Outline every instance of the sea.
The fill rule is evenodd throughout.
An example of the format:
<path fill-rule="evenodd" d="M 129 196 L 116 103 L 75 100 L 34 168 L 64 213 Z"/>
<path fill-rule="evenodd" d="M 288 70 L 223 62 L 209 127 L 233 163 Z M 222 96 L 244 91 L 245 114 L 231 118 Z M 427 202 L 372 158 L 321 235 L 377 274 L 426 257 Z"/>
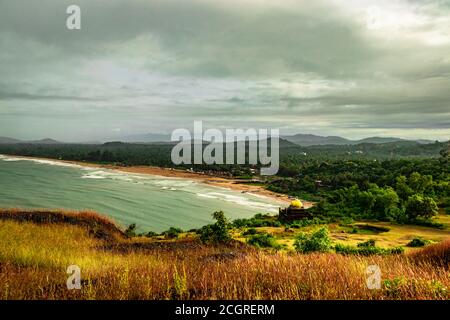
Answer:
<path fill-rule="evenodd" d="M 184 178 L 176 178 L 153 175 L 129 173 L 116 170 L 97 167 L 89 167 L 58 161 L 0 155 L 0 207 L 65 209 L 74 210 L 94 210 L 113 219 L 117 223 L 124 227 L 136 223 L 138 232 L 161 232 L 171 227 L 177 227 L 186 230 L 197 228 L 212 222 L 212 215 L 214 211 L 222 210 L 230 220 L 251 217 L 258 213 L 276 214 L 281 204 L 274 199 L 260 195 L 215 186 Z"/>

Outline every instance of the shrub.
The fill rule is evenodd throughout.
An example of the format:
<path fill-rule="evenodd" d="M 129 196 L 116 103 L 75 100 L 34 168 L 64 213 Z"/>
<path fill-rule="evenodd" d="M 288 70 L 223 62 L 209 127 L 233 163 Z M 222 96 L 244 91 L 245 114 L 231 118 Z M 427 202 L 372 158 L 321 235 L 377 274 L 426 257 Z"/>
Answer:
<path fill-rule="evenodd" d="M 348 245 L 336 244 L 334 248 L 337 253 L 348 255 L 363 255 L 361 256 L 377 255 L 400 254 L 404 252 L 404 250 L 402 247 L 388 248 L 382 248 L 374 246 L 376 241 L 370 240 L 362 243 L 359 243 L 356 247 Z"/>
<path fill-rule="evenodd" d="M 308 219 L 296 220 L 286 224 L 287 227 L 294 228 L 300 228 L 308 226 L 315 225 L 327 224 L 333 222 L 333 219 L 325 217 L 315 217 L 311 219 Z"/>
<path fill-rule="evenodd" d="M 179 228 L 171 227 L 169 229 L 163 232 L 162 231 L 162 236 L 163 235 L 168 238 L 177 238 L 179 234 L 183 232 L 183 230 Z"/>
<path fill-rule="evenodd" d="M 245 236 L 250 235 L 254 235 L 258 233 L 258 231 L 254 228 L 250 228 L 246 230 L 243 234 Z"/>
<path fill-rule="evenodd" d="M 350 225 L 354 223 L 354 220 L 350 217 L 342 217 L 344 218 L 340 219 L 340 224 L 346 226 L 346 225 Z"/>
<path fill-rule="evenodd" d="M 406 287 L 407 285 L 407 281 L 405 278 L 401 277 L 397 277 L 393 279 L 385 279 L 383 282 L 383 291 L 385 291 L 388 297 L 395 299 L 396 298 L 398 299 L 401 295 L 401 289 Z"/>
<path fill-rule="evenodd" d="M 136 225 L 134 222 L 132 225 L 131 223 L 125 231 L 125 235 L 128 237 L 132 237 L 136 236 Z"/>
<path fill-rule="evenodd" d="M 387 254 L 401 254 L 405 252 L 403 251 L 405 251 L 403 247 L 393 247 L 395 248 L 385 249 L 384 249 Z"/>
<path fill-rule="evenodd" d="M 214 243 L 212 244 L 226 243 L 231 240 L 231 236 L 229 232 L 230 226 L 229 222 L 225 216 L 223 211 L 217 211 L 213 213 L 213 218 L 217 221 L 213 224 L 207 225 L 203 227 L 199 230 L 200 240 L 204 243 Z"/>
<path fill-rule="evenodd" d="M 326 252 L 330 250 L 331 246 L 331 241 L 329 237 L 328 227 L 323 227 L 310 234 L 301 233 L 296 239 L 294 244 L 295 248 L 298 252 L 306 253 L 318 251 L 319 252 Z"/>
<path fill-rule="evenodd" d="M 431 241 L 427 240 L 417 237 L 416 237 L 410 241 L 407 245 L 409 247 L 422 247 L 430 243 L 430 242 Z"/>
<path fill-rule="evenodd" d="M 282 225 L 281 221 L 276 220 L 275 217 L 267 215 L 257 214 L 253 217 L 248 219 L 242 218 L 244 219 L 237 219 L 232 222 L 232 226 L 236 228 L 249 227 L 249 228 L 254 227 L 252 228 L 259 227 L 278 227 Z"/>
<path fill-rule="evenodd" d="M 248 240 L 247 242 L 250 244 L 260 248 L 271 248 L 280 249 L 282 245 L 279 245 L 271 234 L 265 233 L 259 233 L 261 234 L 256 234 L 251 236 Z"/>
<path fill-rule="evenodd" d="M 146 233 L 145 236 L 148 237 L 153 237 L 158 236 L 158 234 L 152 231 L 150 231 Z"/>
<path fill-rule="evenodd" d="M 371 239 L 370 240 L 357 244 L 357 247 L 362 248 L 376 247 L 375 246 L 375 240 Z"/>

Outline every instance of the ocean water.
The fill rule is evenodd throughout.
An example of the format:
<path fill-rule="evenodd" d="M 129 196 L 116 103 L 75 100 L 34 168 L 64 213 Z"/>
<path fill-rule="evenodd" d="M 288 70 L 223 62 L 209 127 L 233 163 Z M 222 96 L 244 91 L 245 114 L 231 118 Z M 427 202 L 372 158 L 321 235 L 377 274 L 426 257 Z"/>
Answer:
<path fill-rule="evenodd" d="M 90 168 L 49 160 L 26 159 L 10 156 L 0 155 L 0 207 L 38 208 L 92 209 L 110 217 L 123 226 L 136 223 L 139 231 L 150 231 L 160 232 L 172 226 L 185 229 L 198 228 L 212 221 L 211 214 L 217 210 L 223 210 L 228 218 L 233 219 L 250 217 L 257 213 L 277 213 L 280 204 L 272 199 L 265 197 L 204 184 L 200 182 L 187 179 L 135 174 L 100 168 Z"/>

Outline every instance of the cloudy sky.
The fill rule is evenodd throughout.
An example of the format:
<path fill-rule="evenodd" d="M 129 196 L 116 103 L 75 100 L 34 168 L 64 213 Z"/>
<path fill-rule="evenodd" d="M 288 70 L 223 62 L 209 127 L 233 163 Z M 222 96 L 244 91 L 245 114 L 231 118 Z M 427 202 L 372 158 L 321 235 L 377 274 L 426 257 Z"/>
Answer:
<path fill-rule="evenodd" d="M 448 139 L 450 135 L 450 0 L 325 0 L 94 0 L 0 0 L 0 135 L 26 139 L 50 137 L 67 141 L 83 141 L 150 132 L 169 133 L 175 128 L 192 126 L 193 120 L 203 120 L 205 127 L 227 128 L 279 128 L 282 134 L 308 133 L 356 138 L 371 136 L 394 136 L 410 138 Z M 66 25 L 66 7 L 75 3 L 81 7 L 81 30 L 67 30 Z"/>

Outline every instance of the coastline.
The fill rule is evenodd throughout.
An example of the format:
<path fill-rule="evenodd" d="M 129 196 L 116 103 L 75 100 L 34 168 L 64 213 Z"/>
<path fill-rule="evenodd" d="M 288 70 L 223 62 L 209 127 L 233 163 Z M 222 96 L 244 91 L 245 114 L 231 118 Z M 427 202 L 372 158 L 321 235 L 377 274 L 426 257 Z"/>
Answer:
<path fill-rule="evenodd" d="M 81 161 L 63 160 L 49 158 L 8 155 L 4 155 L 19 158 L 53 161 L 64 163 L 73 164 L 85 167 L 100 168 L 130 173 L 167 177 L 189 179 L 213 186 L 220 187 L 251 194 L 270 198 L 280 203 L 280 205 L 288 205 L 291 200 L 288 195 L 275 192 L 266 189 L 262 186 L 251 185 L 240 182 L 238 179 L 233 179 L 197 173 L 179 169 L 151 166 L 136 166 L 126 167 L 111 165 L 99 164 Z M 306 208 L 310 207 L 314 204 L 313 202 L 301 200 Z"/>

